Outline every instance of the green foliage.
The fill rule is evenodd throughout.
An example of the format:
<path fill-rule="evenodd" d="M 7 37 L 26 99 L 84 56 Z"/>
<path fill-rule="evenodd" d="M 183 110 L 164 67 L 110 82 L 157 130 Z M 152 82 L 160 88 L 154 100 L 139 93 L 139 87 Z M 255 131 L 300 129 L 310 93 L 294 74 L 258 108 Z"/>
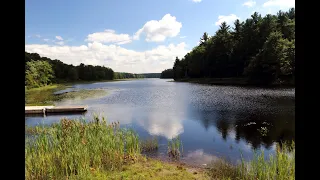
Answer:
<path fill-rule="evenodd" d="M 183 153 L 183 150 L 182 141 L 181 141 L 179 136 L 175 138 L 172 138 L 174 139 L 168 141 L 168 152 L 167 152 L 169 157 L 173 159 L 177 159 L 176 160 L 180 159 L 180 157 Z"/>
<path fill-rule="evenodd" d="M 44 86 L 50 84 L 53 77 L 53 72 L 52 67 L 48 62 L 44 61 L 30 61 L 26 63 L 26 74 L 25 85 L 29 87 L 37 87 Z"/>
<path fill-rule="evenodd" d="M 291 145 L 284 144 L 281 148 L 277 143 L 277 149 L 275 155 L 270 155 L 267 160 L 264 156 L 264 152 L 259 153 L 255 153 L 253 160 L 246 162 L 242 159 L 241 163 L 235 166 L 230 164 L 225 161 L 221 160 L 214 162 L 209 166 L 208 173 L 209 176 L 214 179 L 233 179 L 256 180 L 254 179 L 265 180 L 278 179 L 295 180 L 295 147 L 293 142 Z"/>
<path fill-rule="evenodd" d="M 50 127 L 35 127 L 34 131 L 28 126 L 28 132 L 35 132 L 36 136 L 27 136 L 25 147 L 25 167 L 26 179 L 65 179 L 70 176 L 81 177 L 91 173 L 92 170 L 101 170 L 110 171 L 119 169 L 124 165 L 130 163 L 135 162 L 140 154 L 139 141 L 137 134 L 131 130 L 121 129 L 118 123 L 107 124 L 104 118 L 100 119 L 96 116 L 94 120 L 88 123 L 81 121 L 62 119 L 59 124 L 55 124 Z"/>
<path fill-rule="evenodd" d="M 233 30 L 224 21 L 220 26 L 214 36 L 210 36 L 205 32 L 200 39 L 199 45 L 195 47 L 181 59 L 177 57 L 173 66 L 173 76 L 175 80 L 186 78 L 247 78 L 251 84 L 262 84 L 266 85 L 278 82 L 282 80 L 287 80 L 289 76 L 293 79 L 295 71 L 295 9 L 291 8 L 288 12 L 279 11 L 277 15 L 267 14 L 264 18 L 256 12 L 243 22 L 236 19 Z"/>
<path fill-rule="evenodd" d="M 144 140 L 140 142 L 141 151 L 144 152 L 149 152 L 154 151 L 158 149 L 158 139 L 156 137 L 152 137 L 154 138 L 151 138 Z"/>
<path fill-rule="evenodd" d="M 28 105 L 53 105 L 55 101 L 60 101 L 66 99 L 83 99 L 90 98 L 99 97 L 103 96 L 107 94 L 107 91 L 100 89 L 84 89 L 77 91 L 73 91 L 60 94 L 54 94 L 54 91 L 55 92 L 63 89 L 67 87 L 63 85 L 49 85 L 51 86 L 46 86 L 38 88 L 30 89 L 25 91 L 25 104 Z"/>
<path fill-rule="evenodd" d="M 141 73 L 143 74 L 139 74 L 141 75 L 145 78 L 160 78 L 161 73 Z"/>
<path fill-rule="evenodd" d="M 127 73 L 121 72 L 114 72 L 114 79 L 124 79 L 139 78 L 145 78 L 144 75 L 140 74 Z"/>
<path fill-rule="evenodd" d="M 171 164 L 143 157 L 141 154 L 140 144 L 144 144 L 139 139 L 136 133 L 129 129 L 120 128 L 119 122 L 108 124 L 105 119 L 95 116 L 93 121 L 87 122 L 83 120 L 72 120 L 62 119 L 60 123 L 49 126 L 26 127 L 25 152 L 25 179 L 115 179 L 196 179 L 208 179 L 205 173 L 201 172 L 192 173 L 185 168 Z M 151 144 L 155 144 L 154 138 Z"/>
<path fill-rule="evenodd" d="M 110 68 L 102 66 L 85 65 L 82 63 L 77 66 L 69 65 L 64 63 L 59 60 L 52 60 L 46 57 L 42 57 L 36 53 L 31 53 L 25 52 L 26 72 L 26 86 L 31 87 L 40 87 L 50 83 L 50 82 L 59 83 L 81 81 L 92 81 L 111 80 L 118 79 L 139 78 L 160 77 L 160 73 L 136 74 L 119 72 L 115 72 Z"/>
<path fill-rule="evenodd" d="M 167 69 L 161 72 L 161 74 L 160 78 L 166 79 L 165 78 L 171 79 L 175 76 L 174 75 L 173 69 Z"/>

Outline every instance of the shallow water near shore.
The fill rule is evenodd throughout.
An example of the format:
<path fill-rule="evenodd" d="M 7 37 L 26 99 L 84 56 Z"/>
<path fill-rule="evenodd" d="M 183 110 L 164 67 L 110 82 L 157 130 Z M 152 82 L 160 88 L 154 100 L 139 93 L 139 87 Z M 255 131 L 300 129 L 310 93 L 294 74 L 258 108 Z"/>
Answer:
<path fill-rule="evenodd" d="M 108 122 L 119 121 L 122 127 L 133 128 L 139 135 L 141 140 L 156 135 L 159 139 L 159 150 L 152 155 L 165 159 L 167 148 L 167 140 L 180 135 L 184 149 L 182 160 L 192 164 L 206 164 L 218 157 L 227 159 L 232 162 L 238 162 L 241 152 L 245 159 L 252 159 L 253 150 L 264 150 L 266 157 L 275 151 L 275 142 L 295 140 L 295 89 L 279 89 L 206 85 L 183 83 L 168 82 L 168 79 L 143 79 L 139 80 L 85 84 L 77 84 L 66 90 L 71 91 L 85 89 L 102 89 L 108 92 L 105 96 L 97 98 L 63 100 L 55 105 L 88 105 L 88 112 L 81 114 L 60 114 L 45 116 L 25 116 L 25 124 L 30 126 L 47 125 L 59 122 L 61 118 L 66 117 L 71 119 L 82 118 L 90 120 L 94 114 L 107 117 Z"/>

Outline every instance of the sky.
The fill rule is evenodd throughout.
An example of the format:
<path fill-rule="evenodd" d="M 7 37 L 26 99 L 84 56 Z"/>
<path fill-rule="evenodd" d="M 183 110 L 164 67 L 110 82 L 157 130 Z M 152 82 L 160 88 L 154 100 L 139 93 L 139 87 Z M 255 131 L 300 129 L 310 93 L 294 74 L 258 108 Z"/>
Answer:
<path fill-rule="evenodd" d="M 295 0 L 169 0 L 66 0 L 56 0 L 52 1 L 38 0 L 25 0 L 25 51 L 31 53 L 35 53 L 53 59 L 58 59 L 67 64 L 79 65 L 81 63 L 88 65 L 99 65 L 112 68 L 116 72 L 144 73 L 159 72 L 172 67 L 176 56 L 181 58 L 196 46 L 204 32 L 213 36 L 224 20 L 231 26 L 236 19 L 242 21 L 248 18 L 256 11 L 263 16 L 268 13 L 275 14 L 280 10 L 286 11 L 295 6 Z"/>

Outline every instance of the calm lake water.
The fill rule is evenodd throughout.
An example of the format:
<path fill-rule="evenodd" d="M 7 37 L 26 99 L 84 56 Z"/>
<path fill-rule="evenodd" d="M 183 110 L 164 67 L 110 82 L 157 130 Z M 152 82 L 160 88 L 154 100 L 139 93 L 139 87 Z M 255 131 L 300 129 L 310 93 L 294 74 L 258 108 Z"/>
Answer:
<path fill-rule="evenodd" d="M 223 86 L 214 86 L 175 82 L 169 82 L 163 79 L 144 79 L 142 80 L 80 84 L 75 85 L 67 90 L 92 89 L 104 89 L 108 91 L 107 95 L 103 97 L 81 100 L 68 100 L 57 103 L 56 105 L 88 105 L 88 111 L 84 114 L 58 115 L 43 117 L 25 117 L 25 124 L 31 126 L 56 123 L 63 117 L 74 118 L 84 117 L 90 121 L 93 114 L 104 115 L 109 122 L 119 121 L 122 126 L 130 127 L 136 130 L 142 139 L 151 136 L 158 136 L 160 147 L 156 155 L 164 158 L 167 150 L 167 140 L 180 135 L 183 145 L 183 161 L 196 164 L 206 164 L 217 157 L 221 157 L 234 162 L 240 159 L 240 153 L 246 159 L 252 159 L 253 150 L 264 150 L 266 156 L 275 151 L 275 142 L 280 142 L 286 140 L 294 140 L 295 136 L 295 89 L 271 89 Z M 265 126 L 268 130 L 263 133 L 259 133 Z"/>

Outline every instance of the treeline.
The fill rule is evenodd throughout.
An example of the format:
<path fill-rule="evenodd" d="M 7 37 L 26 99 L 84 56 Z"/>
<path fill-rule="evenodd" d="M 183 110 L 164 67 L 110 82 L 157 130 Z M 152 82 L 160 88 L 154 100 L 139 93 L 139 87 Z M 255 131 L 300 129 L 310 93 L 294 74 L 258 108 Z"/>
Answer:
<path fill-rule="evenodd" d="M 127 79 L 131 78 L 129 79 L 134 78 L 145 78 L 144 75 L 140 74 L 127 73 L 123 72 L 114 72 L 114 79 Z"/>
<path fill-rule="evenodd" d="M 160 78 L 161 74 L 162 73 L 143 73 L 139 75 L 143 75 L 145 79 L 146 78 Z"/>
<path fill-rule="evenodd" d="M 162 70 L 160 78 L 165 79 L 172 79 L 174 77 L 174 73 L 173 69 L 167 69 L 163 71 Z"/>
<path fill-rule="evenodd" d="M 102 66 L 97 66 L 87 65 L 81 64 L 77 66 L 69 65 L 64 63 L 59 60 L 52 60 L 46 57 L 42 57 L 36 53 L 31 53 L 25 52 L 25 58 L 26 68 L 25 66 L 26 72 L 25 85 L 29 87 L 38 87 L 46 85 L 52 83 L 69 82 L 80 81 L 87 81 L 110 80 L 116 79 L 135 78 L 143 78 L 143 75 L 127 73 L 121 73 L 115 72 L 110 68 Z"/>
<path fill-rule="evenodd" d="M 176 58 L 173 68 L 175 80 L 186 78 L 201 78 L 205 77 L 212 78 L 223 78 L 242 77 L 248 79 L 248 83 L 259 84 L 268 84 L 277 83 L 285 80 L 294 82 L 295 68 L 295 9 L 291 8 L 288 12 L 284 12 L 280 11 L 275 15 L 268 14 L 263 17 L 256 12 L 243 22 L 236 20 L 232 29 L 224 21 L 220 26 L 219 30 L 217 30 L 214 36 L 210 36 L 205 32 L 201 38 L 198 46 L 194 47 L 192 51 L 186 54 L 181 60 Z"/>

